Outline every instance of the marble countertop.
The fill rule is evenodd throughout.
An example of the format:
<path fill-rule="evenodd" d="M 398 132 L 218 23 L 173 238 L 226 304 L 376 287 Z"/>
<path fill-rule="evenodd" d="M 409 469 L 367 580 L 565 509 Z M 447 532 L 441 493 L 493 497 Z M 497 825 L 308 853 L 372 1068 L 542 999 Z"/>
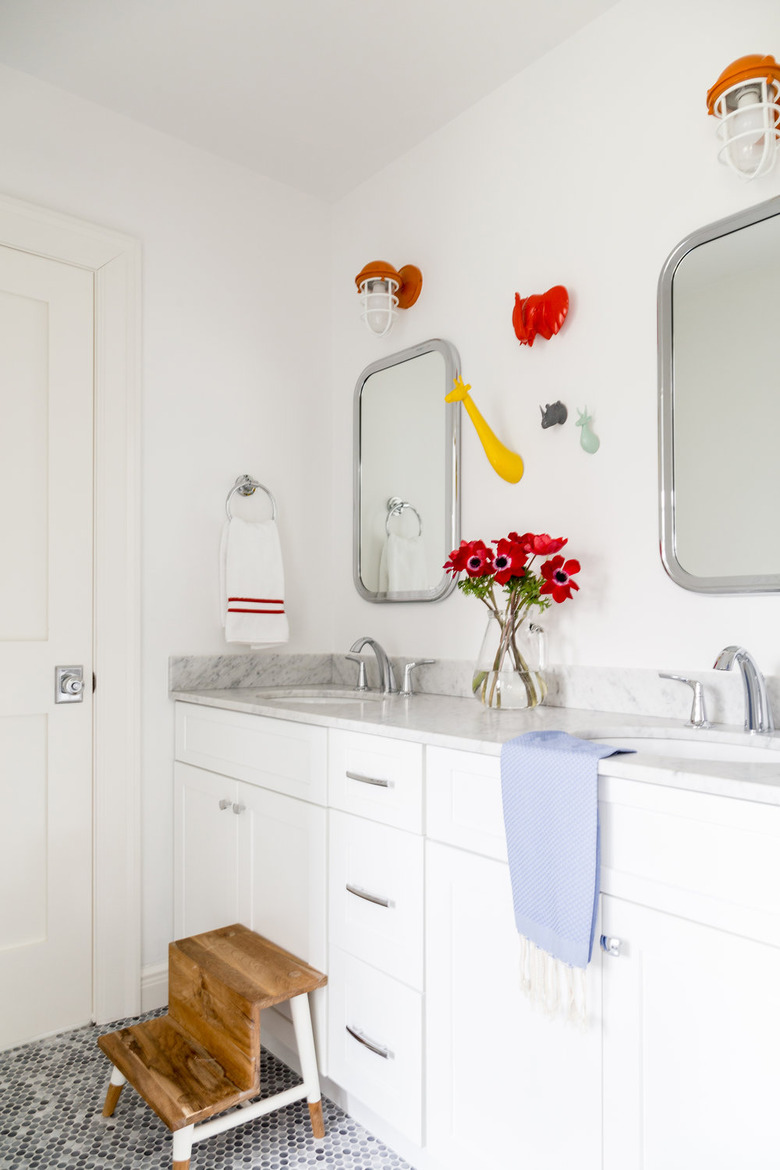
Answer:
<path fill-rule="evenodd" d="M 307 698 L 304 690 L 273 688 L 236 688 L 171 692 L 174 700 L 327 727 L 366 732 L 438 746 L 498 756 L 504 742 L 532 730 L 561 730 L 576 736 L 610 743 L 610 737 L 673 738 L 692 744 L 703 739 L 728 745 L 756 747 L 756 761 L 744 762 L 708 761 L 641 751 L 609 757 L 599 763 L 600 774 L 780 806 L 780 733 L 750 737 L 741 727 L 721 724 L 703 732 L 686 726 L 684 722 L 654 717 L 546 706 L 523 711 L 489 710 L 473 699 L 421 693 L 405 700 L 399 696 L 355 698 L 343 690 L 313 687 Z"/>

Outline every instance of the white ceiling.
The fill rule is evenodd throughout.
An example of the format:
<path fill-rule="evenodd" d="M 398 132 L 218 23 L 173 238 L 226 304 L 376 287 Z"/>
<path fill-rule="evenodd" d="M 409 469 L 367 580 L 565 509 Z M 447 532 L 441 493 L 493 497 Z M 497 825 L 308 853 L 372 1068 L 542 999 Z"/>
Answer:
<path fill-rule="evenodd" d="M 292 186 L 334 200 L 405 152 L 610 7 L 616 0 L 375 0 L 0 0 L 0 62 Z"/>

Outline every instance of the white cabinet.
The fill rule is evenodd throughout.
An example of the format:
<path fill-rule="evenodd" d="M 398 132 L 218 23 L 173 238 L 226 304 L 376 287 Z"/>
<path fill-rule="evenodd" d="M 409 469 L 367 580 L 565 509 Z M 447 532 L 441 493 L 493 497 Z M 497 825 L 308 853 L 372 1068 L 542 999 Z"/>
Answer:
<path fill-rule="evenodd" d="M 604 1170 L 689 1170 L 693 1167 L 724 1170 L 747 1166 L 769 1170 L 780 1165 L 777 1132 L 777 1104 L 780 1094 L 780 949 L 606 895 L 602 909 L 604 931 L 621 940 L 620 954 L 604 959 Z"/>
<path fill-rule="evenodd" d="M 779 1165 L 776 1116 L 780 1089 L 780 813 L 780 809 L 744 801 L 635 784 L 614 778 L 603 785 L 602 932 L 620 942 L 617 955 L 603 958 L 604 1170 L 688 1170 L 692 1165 L 718 1170 L 747 1166 L 768 1170 Z"/>
<path fill-rule="evenodd" d="M 318 968 L 327 972 L 327 934 L 326 809 L 298 795 L 325 797 L 325 729 L 242 715 L 236 725 L 235 713 L 177 703 L 177 761 L 175 765 L 174 920 L 175 937 L 184 937 L 239 921 Z M 272 1049 L 277 1041 L 294 1050 L 288 1005 L 281 1005 L 263 1014 L 264 1043 Z M 313 1020 L 321 1071 L 327 1071 L 326 1018 L 327 986 L 312 996 Z M 200 761 L 199 766 L 181 761 L 183 757 Z M 250 775 L 252 783 L 236 777 Z"/>
<path fill-rule="evenodd" d="M 329 747 L 329 790 L 331 803 L 329 845 L 330 998 L 329 1003 L 330 1076 L 351 1095 L 406 1138 L 422 1143 L 424 842 L 422 836 L 422 746 L 360 733 L 333 731 Z"/>
<path fill-rule="evenodd" d="M 177 934 L 195 933 L 238 919 L 329 973 L 328 1000 L 314 1007 L 320 1060 L 347 1108 L 371 1112 L 385 1140 L 425 1147 L 412 1162 L 431 1170 L 577 1165 L 583 1170 L 779 1169 L 776 1112 L 780 1084 L 780 808 L 609 776 L 599 782 L 602 856 L 600 934 L 621 941 L 614 958 L 597 950 L 587 971 L 587 1024 L 583 1029 L 536 1014 L 520 992 L 517 943 L 505 846 L 498 757 L 179 703 L 177 713 L 175 904 Z M 269 1012 L 264 1037 L 290 1049 L 285 1020 Z"/>
<path fill-rule="evenodd" d="M 438 1165 L 453 1170 L 519 1165 L 554 1167 L 573 1165 L 589 1170 L 601 1167 L 599 957 L 588 971 L 588 1024 L 583 1030 L 547 1019 L 532 1009 L 520 990 L 518 952 L 508 863 L 428 840 L 426 870 L 427 1102 L 427 1149 Z M 436 769 L 436 788 L 429 792 L 429 807 L 441 834 L 450 839 L 469 818 L 470 793 L 484 793 L 483 810 L 475 812 L 478 836 L 492 852 L 494 825 L 484 821 L 484 807 L 494 802 L 498 760 L 435 750 L 428 771 Z M 452 768 L 454 788 L 445 793 L 444 774 Z M 437 789 L 440 783 L 447 801 L 438 809 Z M 454 803 L 459 810 L 453 821 L 453 794 L 460 787 Z"/>

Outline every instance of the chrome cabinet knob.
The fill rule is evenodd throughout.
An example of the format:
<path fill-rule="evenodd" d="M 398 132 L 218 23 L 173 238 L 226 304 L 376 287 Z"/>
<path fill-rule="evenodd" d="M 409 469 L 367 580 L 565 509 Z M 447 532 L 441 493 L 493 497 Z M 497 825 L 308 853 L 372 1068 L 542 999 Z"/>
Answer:
<path fill-rule="evenodd" d="M 618 938 L 600 935 L 600 943 L 601 949 L 607 954 L 613 957 L 617 957 L 621 954 L 622 940 Z"/>
<path fill-rule="evenodd" d="M 221 799 L 218 804 L 219 810 L 224 811 L 231 808 L 233 802 L 229 799 Z"/>

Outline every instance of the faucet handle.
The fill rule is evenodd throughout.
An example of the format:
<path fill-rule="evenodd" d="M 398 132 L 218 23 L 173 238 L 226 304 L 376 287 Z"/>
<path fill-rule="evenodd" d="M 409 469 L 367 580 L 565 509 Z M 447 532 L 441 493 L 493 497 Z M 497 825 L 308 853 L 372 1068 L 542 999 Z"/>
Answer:
<path fill-rule="evenodd" d="M 402 688 L 399 693 L 400 697 L 411 697 L 414 693 L 412 687 L 412 677 L 411 672 L 415 667 L 429 664 L 433 664 L 435 660 L 429 659 L 413 660 L 405 664 Z"/>
<path fill-rule="evenodd" d="M 685 683 L 693 689 L 693 699 L 691 712 L 688 724 L 693 727 L 705 729 L 711 727 L 707 718 L 702 683 L 698 680 L 670 673 L 659 672 L 659 677 Z"/>
<path fill-rule="evenodd" d="M 358 679 L 354 689 L 358 691 L 369 691 L 366 676 L 366 661 L 357 655 L 347 654 L 345 658 L 358 664 L 359 668 Z"/>

